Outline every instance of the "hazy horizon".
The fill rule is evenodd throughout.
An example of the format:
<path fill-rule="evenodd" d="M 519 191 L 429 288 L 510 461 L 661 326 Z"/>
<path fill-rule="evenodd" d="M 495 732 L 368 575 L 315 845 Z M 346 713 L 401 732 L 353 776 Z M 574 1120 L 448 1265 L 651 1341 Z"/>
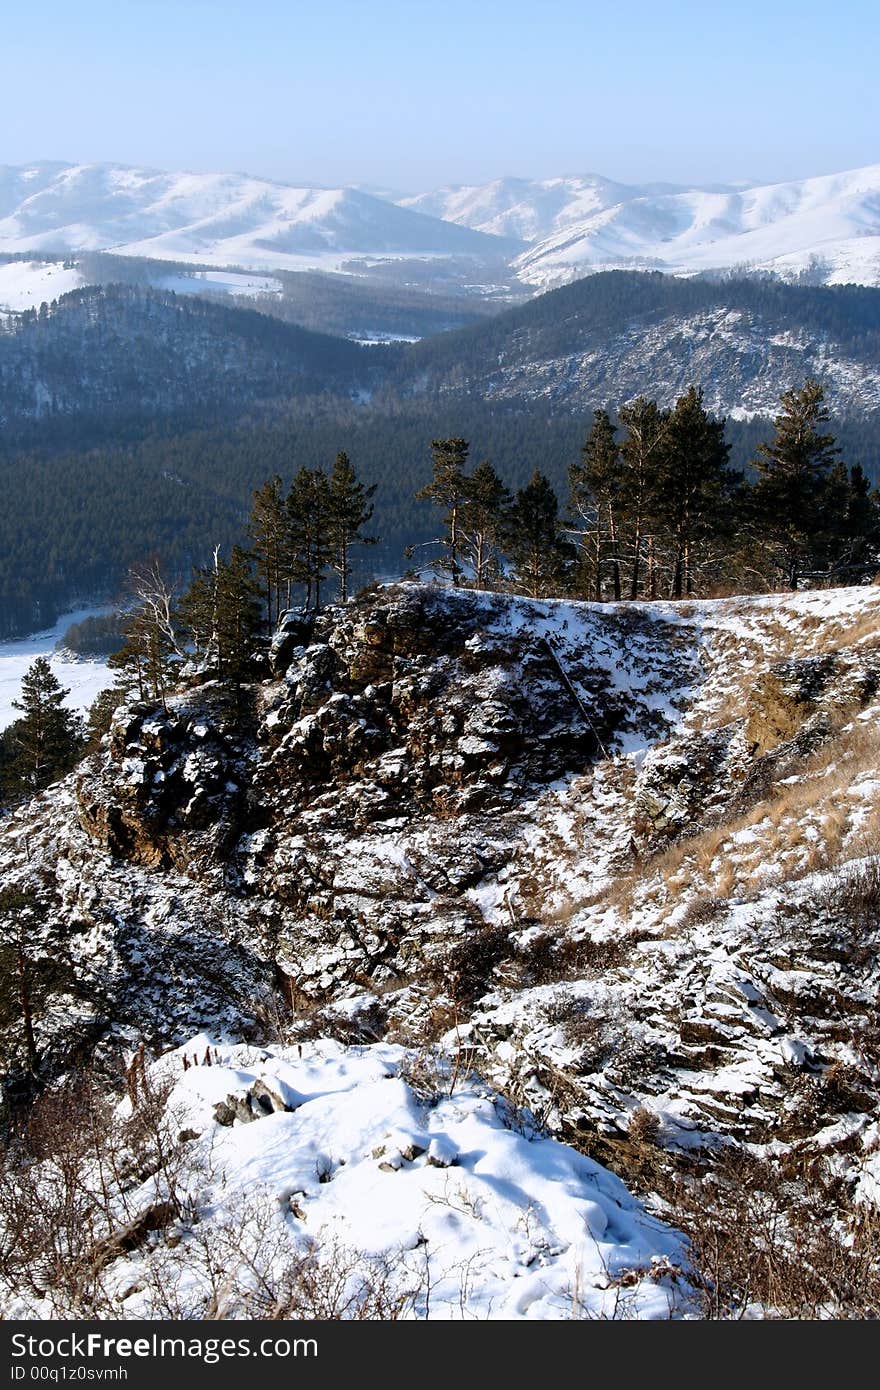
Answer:
<path fill-rule="evenodd" d="M 734 12 L 714 12 L 691 0 L 667 10 L 636 0 L 622 17 L 606 7 L 572 0 L 547 0 L 539 12 L 524 0 L 487 0 L 477 8 L 450 0 L 441 16 L 398 0 L 367 8 L 350 0 L 329 0 L 318 12 L 304 3 L 191 0 L 183 7 L 169 0 L 86 0 L 76 9 L 48 0 L 38 10 L 4 15 L 4 130 L 0 162 L 17 166 L 42 161 L 118 163 L 197 172 L 243 172 L 289 184 L 365 186 L 405 194 L 452 183 L 479 184 L 507 175 L 534 179 L 593 172 L 629 184 L 660 182 L 687 185 L 777 183 L 859 167 L 880 161 L 877 135 L 880 102 L 872 68 L 880 40 L 880 14 L 860 0 L 841 0 L 830 19 L 825 5 L 745 1 Z"/>

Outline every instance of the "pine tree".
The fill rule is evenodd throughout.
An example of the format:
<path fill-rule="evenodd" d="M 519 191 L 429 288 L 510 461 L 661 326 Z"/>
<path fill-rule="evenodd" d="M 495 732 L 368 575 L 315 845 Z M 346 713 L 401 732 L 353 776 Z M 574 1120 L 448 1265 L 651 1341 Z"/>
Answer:
<path fill-rule="evenodd" d="M 461 554 L 470 567 L 475 587 L 481 589 L 490 586 L 500 576 L 502 540 L 512 500 L 511 493 L 488 460 L 483 460 L 470 477 L 464 479 L 463 496 L 458 519 L 458 537 Z"/>
<path fill-rule="evenodd" d="M 41 789 L 72 768 L 83 747 L 82 720 L 73 712 L 64 708 L 63 702 L 69 692 L 61 686 L 44 657 L 38 657 L 22 678 L 21 699 L 12 703 L 22 714 L 10 728 L 10 740 L 15 750 L 14 779 L 21 786 L 31 789 Z"/>
<path fill-rule="evenodd" d="M 219 547 L 215 547 L 211 566 L 198 566 L 193 572 L 191 583 L 181 598 L 178 609 L 179 619 L 187 636 L 196 662 L 205 668 L 216 667 L 218 659 L 217 648 L 217 620 L 216 615 L 218 579 L 220 560 Z"/>
<path fill-rule="evenodd" d="M 439 541 L 446 551 L 435 563 L 436 567 L 450 573 L 453 585 L 459 585 L 461 577 L 460 551 L 461 547 L 460 517 L 467 493 L 466 470 L 470 445 L 461 436 L 444 439 L 435 439 L 431 443 L 433 473 L 431 482 L 415 493 L 417 499 L 425 499 L 444 509 L 443 534 Z"/>
<path fill-rule="evenodd" d="M 86 724 L 87 740 L 87 752 L 97 749 L 103 736 L 109 732 L 114 714 L 127 697 L 127 692 L 124 686 L 117 680 L 114 684 L 100 691 L 88 709 Z"/>
<path fill-rule="evenodd" d="M 508 515 L 507 536 L 507 550 L 513 562 L 513 580 L 516 585 L 534 598 L 560 592 L 564 588 L 566 577 L 574 558 L 574 549 L 561 532 L 558 499 L 548 479 L 540 471 L 535 470 L 528 485 L 518 492 Z"/>
<path fill-rule="evenodd" d="M 655 487 L 654 512 L 671 545 L 671 598 L 693 594 L 695 575 L 699 567 L 701 548 L 709 541 L 721 538 L 730 515 L 737 477 L 728 469 L 729 446 L 724 439 L 724 421 L 712 421 L 703 407 L 702 390 L 692 387 L 677 402 L 669 417 L 661 468 Z"/>
<path fill-rule="evenodd" d="M 191 585 L 179 604 L 181 619 L 187 627 L 196 656 L 206 668 L 215 670 L 218 679 L 231 684 L 238 690 L 250 673 L 263 624 L 261 588 L 252 571 L 250 556 L 242 547 L 234 546 L 229 561 L 220 559 L 219 550 L 215 551 L 213 565 L 195 570 Z"/>
<path fill-rule="evenodd" d="M 668 428 L 669 412 L 660 410 L 655 401 L 641 397 L 619 410 L 619 419 L 626 432 L 621 448 L 622 469 L 621 474 L 620 507 L 631 559 L 629 597 L 634 600 L 639 598 L 643 557 L 647 560 L 649 597 L 654 598 L 657 593 L 657 567 L 654 543 L 656 518 L 655 509 L 657 482 L 663 467 L 663 458 Z"/>
<path fill-rule="evenodd" d="M 621 597 L 621 575 L 618 545 L 619 511 L 622 488 L 622 462 L 615 430 L 607 411 L 595 410 L 591 431 L 581 451 L 582 462 L 569 467 L 570 505 L 576 519 L 575 523 L 583 545 L 588 551 L 594 597 L 598 602 L 603 598 L 605 565 L 610 566 L 613 598 L 618 602 Z"/>
<path fill-rule="evenodd" d="M 880 548 L 880 495 L 871 492 L 869 480 L 858 463 L 849 470 L 840 462 L 832 468 L 826 492 L 826 534 L 829 574 L 845 583 L 855 583 L 876 570 Z"/>
<path fill-rule="evenodd" d="M 271 633 L 277 624 L 281 610 L 283 587 L 289 576 L 289 520 L 282 489 L 282 478 L 277 474 L 253 493 L 253 502 L 248 528 L 257 570 L 263 582 L 268 628 Z"/>
<path fill-rule="evenodd" d="M 351 574 L 350 551 L 354 544 L 370 545 L 376 543 L 377 537 L 363 535 L 363 529 L 373 517 L 373 507 L 371 500 L 376 491 L 376 485 L 366 487 L 359 481 L 346 452 L 339 452 L 336 457 L 328 488 L 329 535 L 332 567 L 338 576 L 340 585 L 340 602 L 346 603 L 348 595 L 348 582 Z"/>
<path fill-rule="evenodd" d="M 250 674 L 262 624 L 262 613 L 260 587 L 251 570 L 250 556 L 240 546 L 234 546 L 229 560 L 218 564 L 216 579 L 214 612 L 218 678 L 233 684 L 237 690 Z"/>
<path fill-rule="evenodd" d="M 295 475 L 285 503 L 289 544 L 289 570 L 292 581 L 305 587 L 305 608 L 319 610 L 321 586 L 333 554 L 330 518 L 330 489 L 327 475 L 321 470 L 301 467 Z"/>
<path fill-rule="evenodd" d="M 781 398 L 782 409 L 774 421 L 774 439 L 759 446 L 753 463 L 759 476 L 750 496 L 755 523 L 764 542 L 770 563 L 790 589 L 797 589 L 800 578 L 820 560 L 830 473 L 840 453 L 833 436 L 820 428 L 830 420 L 820 382 L 809 378 L 800 390 L 788 390 Z"/>
<path fill-rule="evenodd" d="M 33 1023 L 33 966 L 28 954 L 28 936 L 38 918 L 39 907 L 34 897 L 14 886 L 0 887 L 0 943 L 11 948 L 18 1011 L 20 1015 L 28 1070 L 34 1076 L 37 1072 L 39 1060 Z"/>

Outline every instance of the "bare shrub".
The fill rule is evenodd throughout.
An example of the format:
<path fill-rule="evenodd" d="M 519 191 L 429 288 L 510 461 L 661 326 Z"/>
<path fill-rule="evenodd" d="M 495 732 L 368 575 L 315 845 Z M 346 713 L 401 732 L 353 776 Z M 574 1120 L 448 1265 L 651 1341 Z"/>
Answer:
<path fill-rule="evenodd" d="M 880 927 L 880 857 L 875 856 L 838 876 L 826 900 L 827 906 L 832 913 L 840 915 L 848 925 L 854 944 L 863 941 Z"/>
<path fill-rule="evenodd" d="M 674 1183 L 669 1193 L 671 1218 L 689 1237 L 693 1278 L 704 1318 L 725 1319 L 759 1315 L 768 1318 L 876 1318 L 880 1312 L 880 1219 L 876 1213 L 855 1207 L 834 1175 L 824 1171 L 820 1160 L 814 1161 L 805 1172 L 734 1150 L 716 1159 L 710 1171 L 695 1172 Z"/>
<path fill-rule="evenodd" d="M 108 1316 L 115 1305 L 104 1278 L 106 1268 L 121 1252 L 135 1249 L 154 1233 L 189 1214 L 183 1175 L 192 1170 L 192 1159 L 179 1139 L 179 1123 L 166 1105 L 169 1086 L 150 1085 L 142 1071 L 131 1113 L 124 1117 L 116 1108 L 116 1099 L 97 1079 L 85 1074 L 52 1090 L 36 1102 L 23 1129 L 8 1143 L 0 1161 L 0 1281 L 11 1291 L 20 1290 L 48 1303 L 56 1316 Z"/>
<path fill-rule="evenodd" d="M 448 948 L 433 966 L 432 975 L 436 983 L 445 990 L 457 1005 L 470 1005 L 488 989 L 493 971 L 511 951 L 509 934 L 504 927 L 490 925 L 468 934 Z"/>
<path fill-rule="evenodd" d="M 658 1143 L 660 1132 L 660 1121 L 657 1115 L 642 1105 L 638 1105 L 631 1114 L 628 1127 L 628 1135 L 631 1141 L 640 1146 L 652 1146 Z"/>
<path fill-rule="evenodd" d="M 152 1315 L 168 1319 L 335 1320 L 397 1320 L 410 1310 L 422 1286 L 420 1274 L 407 1267 L 403 1257 L 372 1256 L 349 1248 L 334 1239 L 310 1238 L 304 1247 L 281 1217 L 276 1200 L 260 1191 L 229 1207 L 218 1221 L 193 1223 L 177 1244 L 156 1247 L 142 1263 L 141 1293 Z"/>

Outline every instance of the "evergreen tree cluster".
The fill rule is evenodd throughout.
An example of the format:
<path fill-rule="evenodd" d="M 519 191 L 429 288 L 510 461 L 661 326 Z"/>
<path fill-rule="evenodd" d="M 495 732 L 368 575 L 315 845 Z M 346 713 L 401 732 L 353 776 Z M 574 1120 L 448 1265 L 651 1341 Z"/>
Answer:
<path fill-rule="evenodd" d="M 570 594 L 602 600 L 692 596 L 724 585 L 731 589 L 797 587 L 802 581 L 844 583 L 860 581 L 880 564 L 880 501 L 858 463 L 847 469 L 833 436 L 824 429 L 829 417 L 820 383 L 809 379 L 802 389 L 784 393 L 772 440 L 759 443 L 753 461 L 753 481 L 730 466 L 724 420 L 714 420 L 704 408 L 700 389 L 691 387 L 669 410 L 643 396 L 620 408 L 616 424 L 605 409 L 597 409 L 579 460 L 569 468 L 569 510 L 564 516 L 551 481 L 540 470 L 513 496 L 488 460 L 467 474 L 468 442 L 460 437 L 432 441 L 433 480 L 416 494 L 442 509 L 442 530 L 433 543 L 441 552 L 432 563 L 456 584 L 509 588 L 532 596 Z"/>
<path fill-rule="evenodd" d="M 336 577 L 340 602 L 347 601 L 353 549 L 376 541 L 363 531 L 372 516 L 375 487 L 363 485 L 346 453 L 340 451 L 330 472 L 301 467 L 285 493 L 281 476 L 275 475 L 255 492 L 248 526 L 249 548 L 234 544 L 227 559 L 216 546 L 211 563 L 196 567 L 188 588 L 181 594 L 157 561 L 133 569 L 129 575 L 130 605 L 122 623 L 124 642 L 107 663 L 116 674 L 115 685 L 98 699 L 91 714 L 91 732 L 94 738 L 107 730 L 114 708 L 128 697 L 162 703 L 186 666 L 195 667 L 233 690 L 238 704 L 242 686 L 254 673 L 267 635 L 274 631 L 283 612 L 298 598 L 302 612 L 318 610 L 323 586 L 331 574 Z"/>
<path fill-rule="evenodd" d="M 597 409 L 578 460 L 569 467 L 569 497 L 564 510 L 551 480 L 538 467 L 515 493 L 486 458 L 471 468 L 469 441 L 457 434 L 431 442 L 432 477 L 415 495 L 440 511 L 442 524 L 425 546 L 435 553 L 428 562 L 456 585 L 503 589 L 536 597 L 570 595 L 598 600 L 680 598 L 699 594 L 861 581 L 880 567 L 880 499 L 858 464 L 847 467 L 832 434 L 821 385 L 812 380 L 782 396 L 771 439 L 756 441 L 751 478 L 731 467 L 724 423 L 706 412 L 699 389 L 691 388 L 669 410 L 642 396 L 619 410 L 617 420 Z M 114 709 L 127 697 L 163 703 L 187 667 L 233 691 L 237 710 L 243 685 L 261 672 L 266 640 L 290 605 L 316 612 L 331 577 L 340 601 L 347 601 L 356 548 L 377 543 L 366 531 L 373 516 L 375 487 L 361 482 L 346 452 L 339 452 L 331 469 L 300 467 L 286 489 L 277 473 L 255 490 L 245 545 L 216 546 L 210 563 L 197 566 L 185 593 L 167 577 L 158 558 L 131 570 L 129 602 L 120 622 L 100 620 L 97 630 L 73 635 L 86 642 L 121 633 L 122 645 L 108 658 L 117 682 L 94 703 L 88 724 L 92 742 L 107 730 Z M 19 717 L 0 737 L 0 778 L 7 801 L 32 793 L 72 767 L 86 743 L 81 720 L 62 705 L 66 694 L 41 657 L 24 676 Z"/>

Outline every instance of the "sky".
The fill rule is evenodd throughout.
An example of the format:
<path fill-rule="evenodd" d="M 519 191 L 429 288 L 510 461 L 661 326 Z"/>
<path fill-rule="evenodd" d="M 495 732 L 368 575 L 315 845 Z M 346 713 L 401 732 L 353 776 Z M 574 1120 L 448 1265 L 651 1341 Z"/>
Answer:
<path fill-rule="evenodd" d="M 880 6 L 859 0 L 818 3 L 773 0 L 595 3 L 590 0 L 266 0 L 42 0 L 39 5 L 4 5 L 1 24 L 0 165 L 55 159 L 77 162 L 112 161 L 174 169 L 243 171 L 291 183 L 354 184 L 405 193 L 453 182 L 482 182 L 507 174 L 535 177 L 591 172 L 630 182 L 773 182 L 880 162 L 880 86 L 875 77 L 880 47 Z"/>

